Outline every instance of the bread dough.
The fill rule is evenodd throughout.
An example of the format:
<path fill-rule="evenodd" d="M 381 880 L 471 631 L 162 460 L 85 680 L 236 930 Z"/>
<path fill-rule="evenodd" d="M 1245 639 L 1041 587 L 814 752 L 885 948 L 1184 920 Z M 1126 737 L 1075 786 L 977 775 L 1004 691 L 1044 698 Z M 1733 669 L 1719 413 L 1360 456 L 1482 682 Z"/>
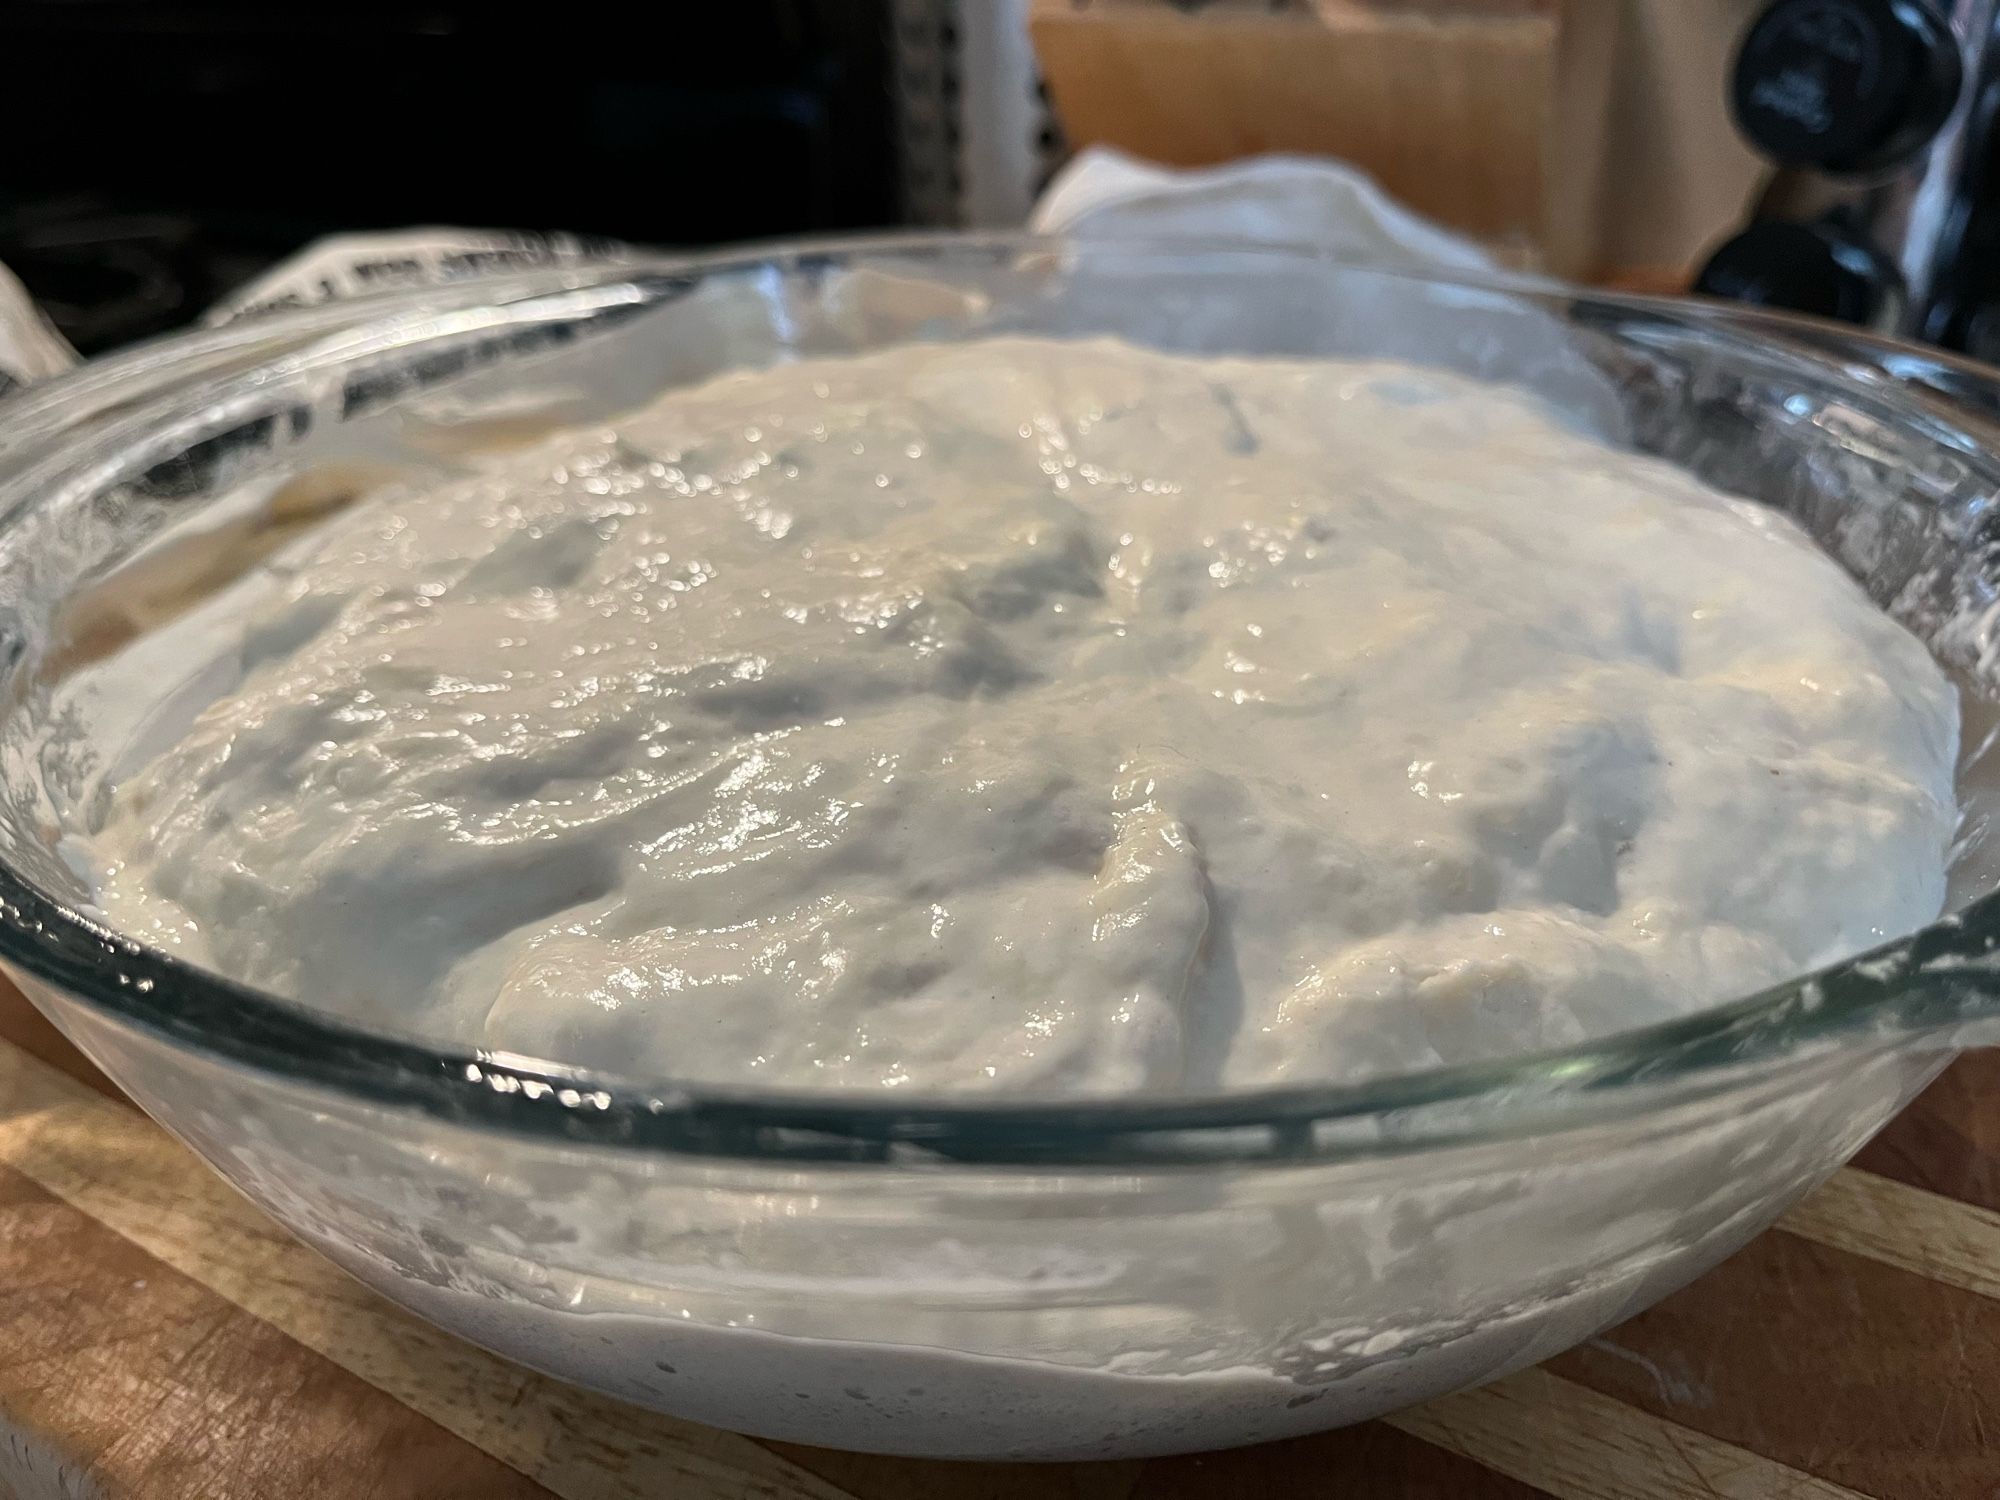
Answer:
<path fill-rule="evenodd" d="M 327 523 L 276 563 L 281 585 L 244 623 L 233 682 L 182 738 L 121 784 L 90 846 L 101 906 L 119 926 L 230 976 L 374 1025 L 632 1075 L 788 1087 L 1081 1094 L 1343 1080 L 1569 1043 L 1731 998 L 1921 925 L 1939 912 L 1954 811 L 1957 697 L 1926 651 L 1781 516 L 1573 432 L 1528 396 L 1405 365 L 1177 357 L 1106 342 L 999 339 L 783 365 L 672 393 L 607 430 L 576 431 L 444 485 L 385 489 Z"/>

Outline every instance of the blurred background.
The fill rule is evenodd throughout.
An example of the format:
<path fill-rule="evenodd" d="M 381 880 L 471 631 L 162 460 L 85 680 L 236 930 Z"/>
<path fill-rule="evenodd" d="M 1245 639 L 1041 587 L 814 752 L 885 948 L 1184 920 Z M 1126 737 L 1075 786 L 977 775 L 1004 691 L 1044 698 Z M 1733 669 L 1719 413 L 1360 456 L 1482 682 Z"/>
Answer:
<path fill-rule="evenodd" d="M 0 0 L 9 143 L 0 157 L 0 256 L 86 354 L 185 323 L 216 298 L 307 242 L 335 231 L 429 224 L 574 231 L 663 246 L 894 226 L 1018 225 L 1069 152 L 1104 144 L 1182 168 L 1283 151 L 1348 160 L 1417 211 L 1475 237 L 1509 263 L 1632 288 L 1708 290 L 1812 310 L 1984 351 L 1996 289 L 1984 209 L 1994 0 L 1004 0 L 757 0 L 639 7 L 580 0 L 525 26 L 499 8 L 447 0 L 365 0 L 277 5 L 216 0 Z"/>
<path fill-rule="evenodd" d="M 433 224 L 575 230 L 649 243 L 687 244 L 887 224 L 903 216 L 890 17 L 886 0 L 733 0 L 728 4 L 626 6 L 579 0 L 524 26 L 508 8 L 450 0 L 249 0 L 10 0 L 0 7 L 0 70 L 5 72 L 9 144 L 0 157 L 0 255 L 85 353 L 187 321 L 217 296 L 312 239 L 342 230 Z"/>

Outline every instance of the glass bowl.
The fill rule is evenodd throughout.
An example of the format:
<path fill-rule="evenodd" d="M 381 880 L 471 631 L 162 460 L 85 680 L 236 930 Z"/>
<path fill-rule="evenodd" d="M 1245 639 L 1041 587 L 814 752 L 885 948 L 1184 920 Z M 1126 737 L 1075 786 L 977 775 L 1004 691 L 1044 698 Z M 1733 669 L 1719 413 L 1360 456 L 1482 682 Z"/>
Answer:
<path fill-rule="evenodd" d="M 1846 331 L 1741 309 L 1390 272 L 1278 247 L 992 239 L 850 243 L 498 277 L 318 308 L 151 344 L 0 404 L 0 964 L 116 1083 L 271 1215 L 392 1300 L 511 1359 L 663 1411 L 781 1439 L 933 1456 L 1079 1458 L 1165 1453 L 1278 1438 L 1362 1419 L 1542 1360 L 1660 1298 L 1735 1249 L 1841 1164 L 1959 1049 L 2000 1033 L 1992 953 L 2000 934 L 1985 802 L 2000 653 L 1995 388 L 1981 369 Z M 1760 995 L 1565 1051 L 1340 1085 L 1179 1098 L 963 1101 L 700 1088 L 369 1031 L 147 950 L 97 925 L 61 840 L 88 822 L 114 731 L 136 708 L 87 691 L 92 666 L 223 586 L 228 570 L 384 476 L 447 468 L 456 453 L 619 412 L 679 383 L 790 357 L 1004 333 L 1108 335 L 1172 350 L 1402 358 L 1533 389 L 1578 424 L 1791 514 L 1936 652 L 1963 689 L 1968 729 L 1951 911 L 1922 933 Z"/>

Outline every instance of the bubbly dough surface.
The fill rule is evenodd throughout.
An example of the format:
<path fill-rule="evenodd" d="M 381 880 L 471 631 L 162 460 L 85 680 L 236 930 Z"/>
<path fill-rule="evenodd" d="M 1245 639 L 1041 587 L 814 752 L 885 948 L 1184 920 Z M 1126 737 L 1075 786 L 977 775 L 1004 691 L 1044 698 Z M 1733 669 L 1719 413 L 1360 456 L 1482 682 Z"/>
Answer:
<path fill-rule="evenodd" d="M 789 365 L 674 393 L 605 431 L 576 431 L 445 485 L 385 490 L 330 521 L 281 560 L 284 584 L 248 624 L 237 685 L 119 788 L 92 846 L 100 904 L 116 924 L 229 975 L 369 1023 L 618 1072 L 767 1086 L 1048 1093 L 1184 1090 L 1343 1079 L 1561 1044 L 1727 999 L 1923 924 L 1940 910 L 1954 811 L 1957 697 L 1924 650 L 1780 517 L 1563 429 L 1526 397 L 1408 366 L 1173 357 L 1114 344 L 1005 339 Z"/>

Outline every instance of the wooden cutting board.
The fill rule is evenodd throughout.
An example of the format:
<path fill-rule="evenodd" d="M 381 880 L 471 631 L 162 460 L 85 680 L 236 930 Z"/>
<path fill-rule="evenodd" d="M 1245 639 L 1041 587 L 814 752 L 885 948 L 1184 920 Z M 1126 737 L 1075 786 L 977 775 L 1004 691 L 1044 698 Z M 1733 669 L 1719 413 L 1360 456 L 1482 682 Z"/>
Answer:
<path fill-rule="evenodd" d="M 1690 1289 L 1542 1368 L 1358 1428 L 1266 1447 L 1191 1458 L 1064 1466 L 945 1464 L 864 1457 L 755 1441 L 643 1413 L 520 1370 L 403 1315 L 285 1235 L 122 1099 L 12 989 L 0 987 L 0 1500 L 547 1500 L 1235 1500 L 1320 1496 L 1425 1500 L 1769 1500 L 1989 1500 L 2000 1495 L 2000 1053 L 1964 1058 L 1851 1166 L 1776 1228 Z"/>

